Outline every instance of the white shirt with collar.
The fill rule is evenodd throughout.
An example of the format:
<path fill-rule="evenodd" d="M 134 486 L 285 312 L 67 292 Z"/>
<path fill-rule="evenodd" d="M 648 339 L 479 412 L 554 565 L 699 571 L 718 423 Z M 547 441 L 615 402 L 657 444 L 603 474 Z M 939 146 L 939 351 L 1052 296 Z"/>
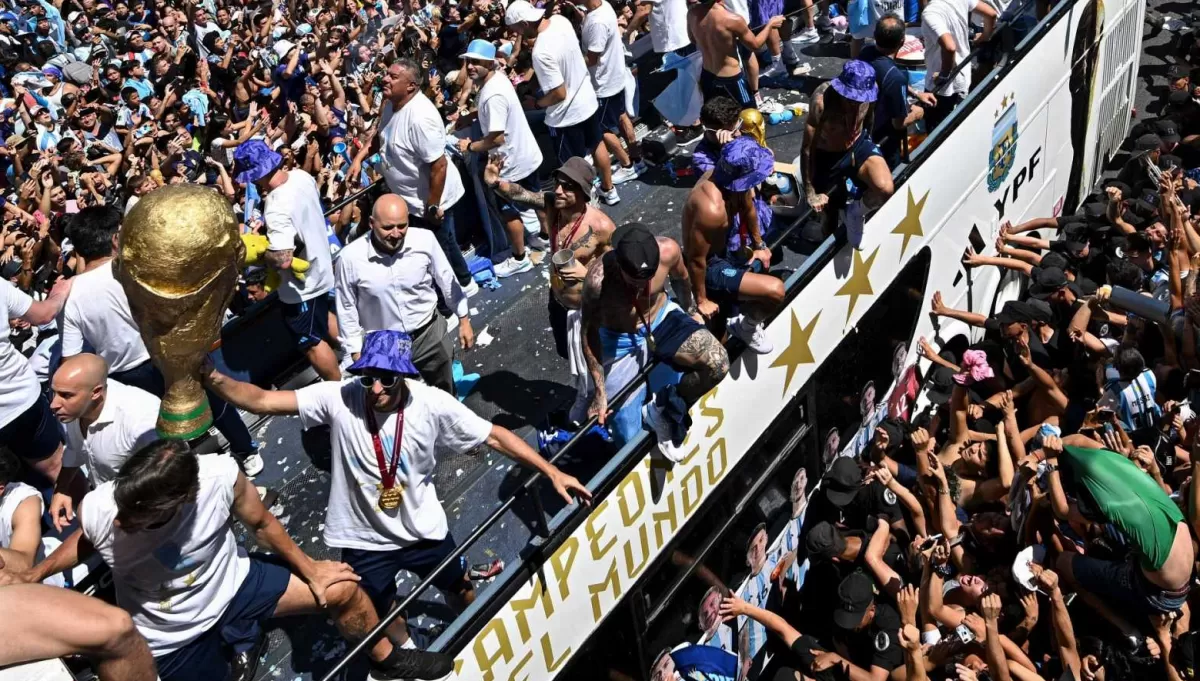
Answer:
<path fill-rule="evenodd" d="M 107 381 L 105 402 L 98 417 L 83 433 L 78 420 L 65 425 L 66 441 L 63 458 L 63 467 L 87 466 L 91 483 L 96 486 L 115 478 L 121 466 L 132 453 L 157 439 L 155 428 L 160 406 L 160 398 L 138 388 L 111 379 Z"/>
<path fill-rule="evenodd" d="M 405 405 L 400 460 L 395 474 L 404 487 L 401 505 L 393 510 L 381 510 L 377 504 L 381 474 L 365 414 L 365 390 L 354 378 L 339 382 L 320 382 L 295 392 L 302 429 L 324 424 L 331 427 L 332 459 L 330 494 L 325 518 L 324 541 L 329 547 L 384 551 L 402 548 L 423 540 L 442 540 L 449 532 L 446 515 L 432 483 L 438 452 L 466 453 L 487 440 L 493 426 L 448 393 L 411 379 L 405 380 L 410 394 Z M 392 456 L 398 412 L 376 414 L 380 439 L 386 460 Z"/>
<path fill-rule="evenodd" d="M 452 306 L 456 315 L 463 319 L 469 315 L 468 301 L 433 233 L 429 230 L 409 228 L 399 253 L 390 255 L 377 250 L 371 233 L 358 239 L 342 249 L 335 265 L 335 272 L 340 338 L 348 352 L 360 352 L 365 333 L 378 330 L 397 330 L 411 333 L 429 323 L 437 312 L 437 289 Z"/>
<path fill-rule="evenodd" d="M 93 270 L 77 275 L 63 310 L 62 344 L 62 357 L 68 357 L 84 352 L 84 343 L 108 363 L 110 373 L 126 371 L 146 362 L 150 357 L 132 317 L 128 299 L 121 285 L 114 278 L 111 259 Z"/>

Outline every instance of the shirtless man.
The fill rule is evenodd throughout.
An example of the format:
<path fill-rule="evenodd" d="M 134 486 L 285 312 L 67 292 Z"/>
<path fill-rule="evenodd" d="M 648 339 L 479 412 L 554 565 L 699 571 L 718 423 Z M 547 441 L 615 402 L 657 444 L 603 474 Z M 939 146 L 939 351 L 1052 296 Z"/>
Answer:
<path fill-rule="evenodd" d="M 851 243 L 857 247 L 860 243 L 867 210 L 879 208 L 894 191 L 891 172 L 879 148 L 871 138 L 865 124 L 873 119 L 869 115 L 878 94 L 873 67 L 865 62 L 853 60 L 846 63 L 841 74 L 836 78 L 817 87 L 811 98 L 812 104 L 805 122 L 805 132 L 801 150 L 801 167 L 807 201 L 814 210 L 822 214 L 825 234 L 832 234 L 836 227 L 838 209 L 846 208 L 847 229 Z M 848 177 L 865 190 L 864 200 L 849 202 L 844 182 Z"/>
<path fill-rule="evenodd" d="M 484 170 L 485 183 L 503 197 L 546 212 L 551 238 L 551 254 L 564 250 L 572 250 L 574 261 L 563 267 L 551 266 L 550 275 L 551 296 L 548 303 L 551 326 L 558 354 L 569 361 L 572 373 L 581 392 L 587 392 L 587 365 L 583 358 L 583 346 L 579 312 L 582 303 L 583 281 L 589 264 L 609 249 L 615 225 L 606 214 L 590 202 L 595 171 L 583 158 L 573 157 L 555 172 L 556 187 L 553 192 L 540 193 L 529 191 L 517 183 L 499 180 L 503 159 L 491 157 Z"/>
<path fill-rule="evenodd" d="M 751 91 L 744 77 L 737 49 L 739 43 L 753 53 L 758 51 L 767 41 L 772 31 L 779 28 L 785 19 L 781 16 L 773 16 L 756 34 L 752 32 L 746 20 L 726 7 L 723 0 L 707 0 L 690 8 L 688 12 L 688 28 L 701 53 L 703 65 L 700 81 L 700 87 L 705 100 L 715 96 L 728 96 L 744 108 L 755 108 L 757 91 Z"/>
<path fill-rule="evenodd" d="M 681 446 L 691 420 L 687 416 L 688 406 L 718 383 L 728 372 L 728 355 L 717 339 L 699 322 L 681 251 L 672 239 L 654 236 L 643 224 L 629 223 L 615 231 L 612 249 L 590 263 L 583 288 L 582 327 L 585 339 L 584 352 L 594 387 L 587 415 L 596 415 L 601 423 L 608 421 L 608 395 L 618 393 L 655 357 L 665 364 L 650 375 L 648 388 L 653 399 L 629 399 L 626 404 L 643 405 L 639 413 L 619 406 L 614 415 L 614 433 L 622 444 L 632 438 L 643 422 L 657 434 L 660 451 L 671 460 L 678 461 L 683 453 Z M 669 278 L 678 303 L 667 298 L 665 287 Z M 583 400 L 577 399 L 572 418 Z"/>
<path fill-rule="evenodd" d="M 715 167 L 704 174 L 690 193 L 683 209 L 683 249 L 698 310 L 705 319 L 712 320 L 723 308 L 726 317 L 737 303 L 744 313 L 729 324 L 728 331 L 757 353 L 768 353 L 773 349 L 763 330 L 763 319 L 783 302 L 785 289 L 780 278 L 753 271 L 756 261 L 764 270 L 770 266 L 771 253 L 763 238 L 763 223 L 769 228 L 770 206 L 757 196 L 756 188 L 774 169 L 773 155 L 749 136 L 740 136 L 723 145 Z M 700 117 L 706 128 L 727 130 L 728 121 L 715 119 L 721 99 L 707 101 Z"/>

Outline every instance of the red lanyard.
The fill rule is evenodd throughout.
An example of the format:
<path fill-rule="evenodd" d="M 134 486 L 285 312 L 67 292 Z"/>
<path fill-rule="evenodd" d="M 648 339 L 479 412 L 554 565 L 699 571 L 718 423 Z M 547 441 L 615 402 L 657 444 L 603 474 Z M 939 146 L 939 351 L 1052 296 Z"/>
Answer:
<path fill-rule="evenodd" d="M 584 209 L 571 226 L 571 230 L 566 239 L 560 247 L 557 241 L 558 230 L 553 230 L 552 235 L 552 244 L 555 249 L 564 249 L 569 248 L 570 243 L 574 238 L 580 226 L 583 219 L 587 213 L 586 205 Z"/>
<path fill-rule="evenodd" d="M 371 436 L 383 487 L 388 490 L 395 486 L 397 467 L 401 457 L 401 447 L 404 423 L 404 409 L 402 405 L 397 414 L 395 433 L 390 462 L 386 461 L 374 411 L 369 402 L 370 398 L 368 394 L 364 394 L 364 407 Z"/>

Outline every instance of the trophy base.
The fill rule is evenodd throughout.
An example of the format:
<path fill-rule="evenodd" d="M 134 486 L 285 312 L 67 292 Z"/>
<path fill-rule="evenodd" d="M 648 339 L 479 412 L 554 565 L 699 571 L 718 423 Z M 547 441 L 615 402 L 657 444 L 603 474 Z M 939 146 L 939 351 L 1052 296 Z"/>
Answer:
<path fill-rule="evenodd" d="M 203 436 L 213 422 L 212 414 L 207 400 L 203 400 L 197 407 L 187 412 L 179 413 L 167 410 L 164 406 L 160 411 L 156 426 L 157 435 L 161 438 L 190 441 Z"/>

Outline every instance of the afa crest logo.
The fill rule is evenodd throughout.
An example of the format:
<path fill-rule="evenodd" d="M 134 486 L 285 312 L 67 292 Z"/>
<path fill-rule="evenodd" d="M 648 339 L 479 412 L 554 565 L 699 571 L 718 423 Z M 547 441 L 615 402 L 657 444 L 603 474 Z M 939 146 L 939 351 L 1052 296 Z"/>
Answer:
<path fill-rule="evenodd" d="M 1013 167 L 1018 138 L 1018 112 L 1014 94 L 1008 94 L 1003 99 L 999 108 L 994 115 L 996 121 L 993 128 L 987 183 L 989 192 L 994 192 L 1002 186 Z"/>

